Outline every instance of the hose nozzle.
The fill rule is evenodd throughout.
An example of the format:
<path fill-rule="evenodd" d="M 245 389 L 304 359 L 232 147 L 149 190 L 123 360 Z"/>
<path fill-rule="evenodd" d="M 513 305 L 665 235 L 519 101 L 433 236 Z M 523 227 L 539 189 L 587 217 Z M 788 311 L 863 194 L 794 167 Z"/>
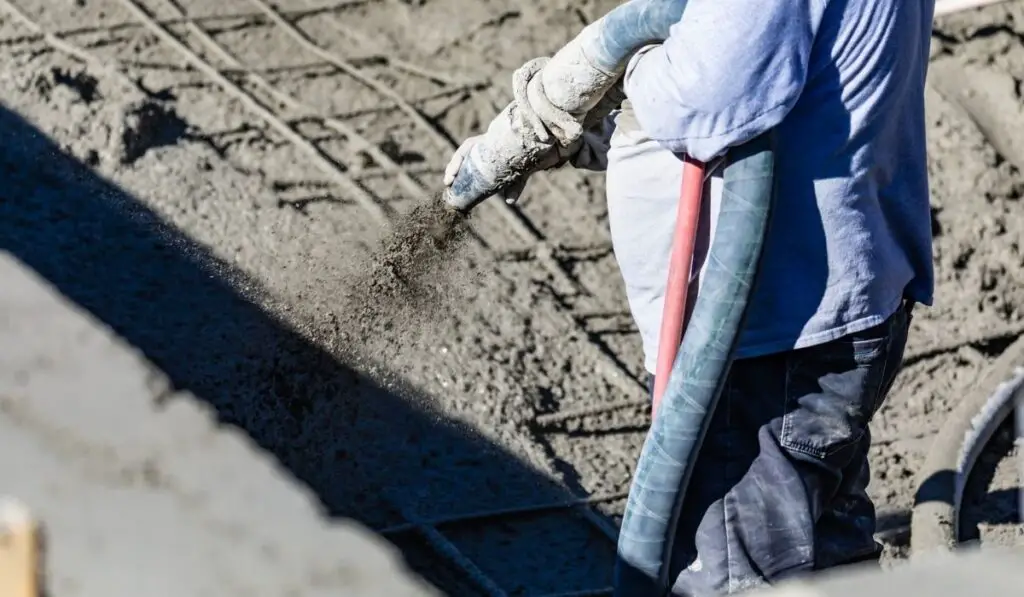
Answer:
<path fill-rule="evenodd" d="M 486 199 L 496 193 L 499 187 L 482 174 L 477 165 L 479 159 L 474 159 L 478 148 L 474 147 L 462 164 L 459 172 L 452 184 L 444 190 L 442 200 L 451 208 L 462 213 L 467 213 Z"/>
<path fill-rule="evenodd" d="M 513 126 L 516 103 L 511 103 L 496 117 L 480 140 L 470 148 L 460 166 L 455 178 L 442 194 L 445 204 L 463 213 L 469 212 L 480 203 L 519 180 L 537 164 L 546 146 L 523 134 Z"/>

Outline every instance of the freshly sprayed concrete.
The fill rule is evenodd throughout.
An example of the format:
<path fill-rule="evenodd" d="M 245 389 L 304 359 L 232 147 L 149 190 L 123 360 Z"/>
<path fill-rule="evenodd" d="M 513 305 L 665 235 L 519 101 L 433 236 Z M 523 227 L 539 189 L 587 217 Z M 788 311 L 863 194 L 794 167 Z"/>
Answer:
<path fill-rule="evenodd" d="M 849 570 L 839 570 L 821 575 L 812 582 L 802 580 L 768 590 L 751 592 L 749 597 L 860 597 L 864 595 L 874 595 L 880 597 L 899 597 L 909 595 L 927 595 L 937 597 L 959 597 L 969 595 L 988 595 L 1006 597 L 1018 594 L 1024 579 L 1024 551 L 1002 549 L 976 549 L 960 554 L 929 558 L 897 570 L 882 573 L 854 567 Z"/>
<path fill-rule="evenodd" d="M 215 414 L 189 393 L 174 391 L 165 375 L 129 346 L 8 253 L 0 252 L 0 483 L 2 492 L 23 501 L 43 524 L 46 541 L 46 578 L 48 594 L 61 597 L 210 596 L 280 597 L 284 595 L 386 597 L 430 594 L 427 586 L 407 571 L 397 550 L 356 523 L 326 518 L 314 497 L 238 429 L 218 424 Z"/>
<path fill-rule="evenodd" d="M 236 500 L 247 532 L 257 507 L 269 528 L 314 528 L 307 500 L 259 500 L 235 468 L 277 466 L 267 478 L 317 501 L 330 520 L 352 518 L 372 527 L 566 499 L 568 490 L 581 495 L 625 490 L 647 426 L 639 339 L 631 325 L 609 241 L 602 177 L 564 170 L 530 181 L 516 214 L 505 220 L 495 205 L 481 206 L 468 225 L 480 240 L 462 245 L 444 271 L 442 291 L 454 301 L 405 326 L 399 318 L 379 335 L 351 334 L 359 319 L 346 301 L 383 238 L 383 226 L 315 162 L 207 75 L 184 65 L 183 54 L 140 26 L 121 0 L 88 0 L 54 7 L 50 0 L 13 0 L 48 31 L 86 29 L 64 38 L 94 58 L 84 63 L 39 38 L 0 6 L 0 173 L 0 246 L 160 368 L 182 396 L 194 396 L 231 437 L 248 438 L 254 446 L 231 452 L 240 462 L 214 473 L 189 449 L 197 433 L 136 404 L 77 410 L 87 430 L 113 424 L 182 448 L 180 463 L 169 446 L 159 456 L 208 500 Z M 406 214 L 437 192 L 453 143 L 480 131 L 509 99 L 510 73 L 529 59 L 550 54 L 618 0 L 567 3 L 434 0 L 418 3 L 279 0 L 274 4 L 319 45 L 403 99 L 429 121 L 426 128 L 388 99 L 314 53 L 266 17 L 255 0 L 177 0 L 216 42 L 310 110 L 290 108 L 234 70 L 181 22 L 167 28 L 312 142 L 379 202 Z M 937 291 L 937 306 L 916 311 L 908 364 L 873 427 L 872 486 L 890 564 L 902 562 L 915 474 L 945 416 L 1024 325 L 1022 194 L 1024 184 L 1010 132 L 1024 129 L 1014 80 L 1024 79 L 1024 2 L 1016 1 L 942 19 L 933 40 L 934 71 L 927 95 Z M 609 586 L 613 544 L 589 523 L 565 510 L 440 526 L 451 542 L 510 593 L 529 595 Z M 981 529 L 982 543 L 1017 542 L 1015 474 L 1004 451 L 992 446 L 989 471 L 970 484 L 965 526 Z M 416 570 L 449 595 L 479 595 L 462 573 L 411 533 L 390 536 Z M 340 118 L 424 187 L 418 198 L 360 145 L 310 114 Z M 547 425 L 539 417 L 626 400 L 638 405 Z M 979 99 L 949 94 L 963 77 L 976 86 L 1002 80 Z M 99 460 L 142 467 L 133 442 Z M 167 0 L 142 0 L 155 19 L 177 18 Z M 53 406 L 38 424 L 71 426 L 70 415 Z M 79 449 L 48 460 L 53 467 L 79 467 Z M 622 499 L 595 505 L 611 524 L 621 512 Z M 203 531 L 198 522 L 188 531 L 220 545 L 214 525 Z M 172 550 L 170 534 L 147 538 L 158 549 Z M 174 504 L 172 489 L 159 488 L 152 502 Z M 176 414 L 189 399 L 167 401 L 166 412 Z M 534 230 L 545 243 L 527 243 L 522 228 Z M 257 550 L 241 540 L 240 559 Z M 611 373 L 603 353 L 621 367 Z"/>

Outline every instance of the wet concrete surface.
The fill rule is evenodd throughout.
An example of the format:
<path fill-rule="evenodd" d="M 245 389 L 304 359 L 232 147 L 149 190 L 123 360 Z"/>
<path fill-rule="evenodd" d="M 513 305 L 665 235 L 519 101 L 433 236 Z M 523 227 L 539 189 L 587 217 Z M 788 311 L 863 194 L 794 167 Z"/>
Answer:
<path fill-rule="evenodd" d="M 575 507 L 438 525 L 448 548 L 407 531 L 387 535 L 416 570 L 449 595 L 480 595 L 489 578 L 511 594 L 535 595 L 608 586 L 613 543 L 601 528 L 614 527 L 647 424 L 639 339 L 632 327 L 610 245 L 601 176 L 560 170 L 532 180 L 516 212 L 488 203 L 471 220 L 474 239 L 453 256 L 442 281 L 455 303 L 426 318 L 401 317 L 372 335 L 346 334 L 356 316 L 343 299 L 387 229 L 369 203 L 403 214 L 435 195 L 453 142 L 480 131 L 509 96 L 511 71 L 528 59 L 551 52 L 616 2 L 403 2 L 90 0 L 55 9 L 47 0 L 0 2 L 0 88 L 1 248 L 130 345 L 167 379 L 168 405 L 192 404 L 228 436 L 246 438 L 254 462 L 273 462 L 280 482 L 315 502 L 321 524 L 350 517 L 376 530 L 417 520 L 437 521 L 492 510 L 596 497 L 591 515 Z M 873 486 L 889 563 L 903 561 L 914 474 L 946 414 L 1016 331 L 1024 328 L 1020 201 L 1024 179 L 1007 135 L 1024 126 L 1016 80 L 1024 78 L 1024 3 L 1010 2 L 938 21 L 927 101 L 938 304 L 916 312 L 907 365 L 873 427 Z M 143 428 L 151 408 L 115 402 L 80 415 Z M 229 472 L 207 473 L 204 495 L 262 492 Z M 992 504 L 1019 483 L 1005 463 L 991 492 L 978 486 L 976 499 Z M 266 501 L 267 524 L 283 525 L 310 506 Z M 1019 534 L 1006 516 L 976 515 L 998 527 L 982 540 L 1011 544 Z M 288 534 L 272 542 L 276 551 L 315 549 Z M 188 469 L 189 458 L 166 449 L 167 468 Z M 189 433 L 168 423 L 167 441 L 188 444 Z M 987 90 L 980 99 L 949 92 L 971 86 Z M 469 571 L 449 554 L 451 545 L 475 565 Z M 74 425 L 57 407 L 42 418 Z M 19 14 L 64 41 L 41 37 Z M 132 463 L 134 447 L 109 448 Z M 556 419 L 575 408 L 592 414 Z"/>

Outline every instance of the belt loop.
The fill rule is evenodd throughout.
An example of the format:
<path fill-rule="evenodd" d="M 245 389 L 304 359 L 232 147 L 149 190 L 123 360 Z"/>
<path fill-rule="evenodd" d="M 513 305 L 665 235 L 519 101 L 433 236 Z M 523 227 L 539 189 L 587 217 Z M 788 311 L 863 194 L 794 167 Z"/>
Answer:
<path fill-rule="evenodd" d="M 911 316 L 915 305 L 916 304 L 914 300 L 904 296 L 902 300 L 902 308 L 905 314 Z"/>

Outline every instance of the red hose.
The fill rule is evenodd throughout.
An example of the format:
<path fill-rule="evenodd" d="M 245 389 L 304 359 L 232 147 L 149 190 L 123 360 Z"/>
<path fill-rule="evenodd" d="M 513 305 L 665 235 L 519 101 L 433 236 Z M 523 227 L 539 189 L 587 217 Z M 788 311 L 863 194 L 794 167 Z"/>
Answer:
<path fill-rule="evenodd" d="M 687 296 L 693 259 L 698 221 L 705 174 L 705 165 L 686 156 L 684 160 L 680 199 L 673 238 L 659 339 L 659 347 L 656 365 L 652 412 L 656 413 L 658 405 L 668 383 L 671 371 L 685 330 L 687 313 Z"/>

